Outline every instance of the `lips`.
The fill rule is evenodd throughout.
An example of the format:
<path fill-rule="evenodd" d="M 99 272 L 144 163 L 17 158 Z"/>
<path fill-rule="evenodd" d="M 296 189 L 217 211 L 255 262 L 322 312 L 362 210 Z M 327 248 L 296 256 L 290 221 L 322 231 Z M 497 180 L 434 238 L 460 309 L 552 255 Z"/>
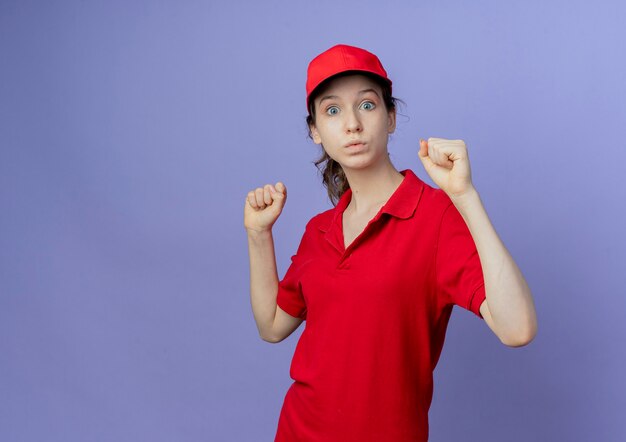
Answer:
<path fill-rule="evenodd" d="M 346 148 L 355 147 L 362 147 L 365 143 L 365 142 L 358 140 L 354 140 L 352 141 L 351 141 L 345 145 Z"/>

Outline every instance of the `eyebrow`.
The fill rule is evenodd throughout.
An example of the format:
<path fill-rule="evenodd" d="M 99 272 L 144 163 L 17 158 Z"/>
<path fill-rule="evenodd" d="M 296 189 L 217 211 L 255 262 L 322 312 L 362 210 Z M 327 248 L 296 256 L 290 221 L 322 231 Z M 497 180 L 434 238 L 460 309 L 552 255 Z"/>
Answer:
<path fill-rule="evenodd" d="M 362 95 L 368 92 L 372 92 L 380 98 L 379 94 L 377 93 L 375 89 L 371 88 L 367 88 L 369 89 L 365 89 L 358 92 L 358 95 Z M 338 96 L 334 95 L 326 95 L 318 102 L 320 106 L 322 102 L 327 99 L 335 99 L 339 98 Z"/>

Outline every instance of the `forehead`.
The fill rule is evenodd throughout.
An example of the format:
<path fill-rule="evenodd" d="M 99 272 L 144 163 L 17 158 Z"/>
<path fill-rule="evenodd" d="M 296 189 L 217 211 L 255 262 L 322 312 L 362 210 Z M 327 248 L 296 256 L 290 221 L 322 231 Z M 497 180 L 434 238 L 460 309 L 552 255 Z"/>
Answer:
<path fill-rule="evenodd" d="M 382 90 L 376 81 L 365 75 L 357 74 L 351 74 L 349 75 L 343 76 L 331 79 L 327 85 L 319 93 L 315 101 L 318 103 L 326 96 L 330 95 L 337 96 L 347 96 L 357 94 L 359 91 L 367 89 L 374 89 L 378 94 L 382 96 Z"/>

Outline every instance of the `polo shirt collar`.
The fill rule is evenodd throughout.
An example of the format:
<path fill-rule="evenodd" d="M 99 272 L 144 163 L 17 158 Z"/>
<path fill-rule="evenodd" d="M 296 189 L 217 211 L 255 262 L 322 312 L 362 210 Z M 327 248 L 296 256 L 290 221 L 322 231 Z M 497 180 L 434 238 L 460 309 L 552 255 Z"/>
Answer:
<path fill-rule="evenodd" d="M 414 173 L 411 169 L 405 169 L 399 172 L 405 177 L 386 203 L 381 209 L 377 217 L 379 217 L 383 212 L 400 219 L 406 219 L 412 217 L 419 202 L 420 197 L 422 193 L 423 183 Z M 329 223 L 325 223 L 319 226 L 320 231 L 328 232 L 334 224 L 338 222 L 339 216 L 342 216 L 347 206 L 351 202 L 352 191 L 349 187 L 338 200 Z"/>

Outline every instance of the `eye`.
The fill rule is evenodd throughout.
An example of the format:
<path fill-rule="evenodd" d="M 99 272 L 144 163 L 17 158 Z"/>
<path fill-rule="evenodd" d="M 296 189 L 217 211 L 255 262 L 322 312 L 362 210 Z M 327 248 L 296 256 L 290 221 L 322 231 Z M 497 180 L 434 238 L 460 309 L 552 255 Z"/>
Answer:
<path fill-rule="evenodd" d="M 375 105 L 375 104 L 370 101 L 365 101 L 361 106 L 362 108 L 366 110 L 370 110 L 374 109 Z"/>
<path fill-rule="evenodd" d="M 327 108 L 326 113 L 330 115 L 335 115 L 339 112 L 339 108 L 336 106 L 329 106 L 331 107 Z"/>

